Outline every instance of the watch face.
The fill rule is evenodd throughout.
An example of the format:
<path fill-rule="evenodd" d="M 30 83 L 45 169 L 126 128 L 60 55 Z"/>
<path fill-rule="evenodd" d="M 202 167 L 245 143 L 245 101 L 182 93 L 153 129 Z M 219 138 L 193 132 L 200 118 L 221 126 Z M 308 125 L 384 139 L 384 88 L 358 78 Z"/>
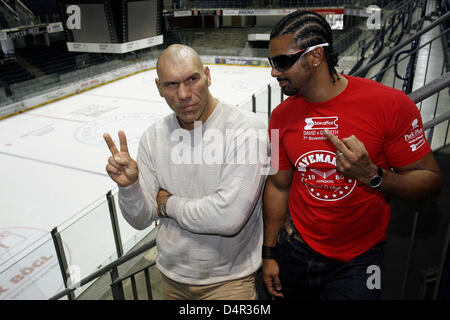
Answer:
<path fill-rule="evenodd" d="M 376 188 L 380 186 L 382 182 L 383 178 L 383 171 L 382 169 L 378 167 L 377 176 L 373 177 L 369 182 L 369 186 L 373 188 Z"/>
<path fill-rule="evenodd" d="M 378 187 L 381 183 L 381 179 L 383 179 L 379 176 L 378 176 L 374 177 L 374 178 L 370 180 L 369 185 L 372 187 Z"/>

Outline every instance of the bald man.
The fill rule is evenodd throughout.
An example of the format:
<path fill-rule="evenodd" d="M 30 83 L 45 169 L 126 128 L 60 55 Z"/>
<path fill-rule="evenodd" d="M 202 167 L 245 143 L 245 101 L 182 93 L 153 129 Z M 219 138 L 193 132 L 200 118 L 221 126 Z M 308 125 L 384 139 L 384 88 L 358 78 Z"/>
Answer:
<path fill-rule="evenodd" d="M 164 298 L 189 300 L 206 299 L 256 299 L 255 274 L 262 264 L 261 252 L 263 231 L 261 193 L 265 179 L 265 167 L 268 163 L 268 147 L 267 130 L 263 122 L 253 114 L 247 113 L 219 101 L 210 92 L 211 77 L 209 68 L 203 65 L 197 53 L 189 47 L 182 45 L 172 45 L 164 51 L 158 59 L 156 84 L 160 94 L 174 112 L 149 127 L 141 137 L 136 162 L 130 157 L 124 131 L 119 131 L 120 148 L 116 147 L 108 133 L 103 136 L 112 154 L 106 167 L 108 174 L 119 186 L 119 205 L 126 220 L 136 229 L 144 229 L 154 221 L 159 220 L 157 235 L 158 254 L 156 263 L 162 274 L 162 289 Z M 256 156 L 258 161 L 249 161 Z"/>

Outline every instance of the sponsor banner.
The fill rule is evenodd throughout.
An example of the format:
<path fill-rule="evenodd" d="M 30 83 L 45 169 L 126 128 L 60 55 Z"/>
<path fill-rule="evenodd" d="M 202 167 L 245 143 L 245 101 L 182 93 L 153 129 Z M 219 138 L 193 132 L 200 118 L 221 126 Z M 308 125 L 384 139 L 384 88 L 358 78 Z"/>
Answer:
<path fill-rule="evenodd" d="M 325 8 L 321 9 L 312 9 L 312 11 L 314 11 L 323 15 L 335 14 L 336 15 L 344 15 L 345 9 L 343 8 Z"/>
<path fill-rule="evenodd" d="M 247 16 L 266 15 L 270 15 L 270 11 L 272 10 L 258 9 L 224 9 L 223 11 L 223 15 L 226 16 Z"/>
<path fill-rule="evenodd" d="M 257 34 L 248 34 L 248 41 L 269 41 L 270 39 L 270 34 L 268 33 L 259 33 Z"/>
<path fill-rule="evenodd" d="M 163 34 L 158 36 L 152 37 L 129 42 L 123 43 L 85 43 L 67 42 L 67 46 L 69 51 L 76 52 L 84 52 L 107 53 L 120 54 L 134 51 L 142 49 L 159 45 L 163 43 Z"/>
<path fill-rule="evenodd" d="M 273 16 L 286 15 L 293 12 L 301 9 L 294 8 L 296 9 L 226 9 L 222 10 L 224 16 L 261 16 L 266 15 Z M 319 13 L 324 15 L 327 14 L 332 14 L 343 15 L 345 10 L 344 8 L 325 8 L 321 9 L 309 8 L 308 9 Z"/>
<path fill-rule="evenodd" d="M 17 30 L 7 30 L 3 32 L 6 33 L 6 38 L 15 39 L 23 37 L 29 35 L 37 35 L 41 34 L 46 33 L 48 32 L 46 26 L 39 26 L 35 27 L 25 28 L 21 30 L 15 29 Z M 5 37 L 5 35 L 4 35 L 0 37 Z"/>
<path fill-rule="evenodd" d="M 186 10 L 182 11 L 166 11 L 162 13 L 163 17 L 177 17 L 196 16 L 213 16 L 217 15 L 218 16 L 222 15 L 222 10 L 201 9 L 197 9 L 190 11 Z"/>
<path fill-rule="evenodd" d="M 53 33 L 60 32 L 64 31 L 63 24 L 60 22 L 56 23 L 50 23 L 47 27 L 47 32 L 49 33 Z"/>
<path fill-rule="evenodd" d="M 192 13 L 193 16 L 212 16 L 217 15 L 215 10 L 193 10 Z"/>
<path fill-rule="evenodd" d="M 374 12 L 372 11 L 375 10 L 379 11 L 382 9 L 378 8 L 372 8 L 368 7 L 370 8 L 362 8 L 364 9 L 356 8 L 345 8 L 345 15 L 354 16 L 364 17 L 368 17 L 372 16 Z"/>
<path fill-rule="evenodd" d="M 286 15 L 290 13 L 302 9 L 229 9 L 231 10 L 223 9 L 223 16 L 282 16 Z M 344 14 L 345 10 L 344 8 L 325 8 L 321 9 L 309 9 L 324 16 L 327 21 L 330 25 L 332 29 L 343 29 Z"/>
<path fill-rule="evenodd" d="M 215 64 L 216 62 L 216 57 L 214 56 L 201 56 L 201 59 L 203 63 L 208 64 Z"/>
<path fill-rule="evenodd" d="M 220 64 L 237 65 L 258 66 L 267 66 L 269 65 L 267 59 L 263 58 L 239 57 L 215 57 L 215 62 L 213 63 Z"/>
<path fill-rule="evenodd" d="M 174 11 L 173 14 L 174 17 L 179 17 L 192 16 L 192 11 L 190 10 L 181 10 L 177 11 Z"/>

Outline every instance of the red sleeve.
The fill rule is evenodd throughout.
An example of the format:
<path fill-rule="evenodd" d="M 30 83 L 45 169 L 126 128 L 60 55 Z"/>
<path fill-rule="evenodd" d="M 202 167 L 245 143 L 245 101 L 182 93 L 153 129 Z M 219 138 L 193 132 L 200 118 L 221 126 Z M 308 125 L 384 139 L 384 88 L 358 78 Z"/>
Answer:
<path fill-rule="evenodd" d="M 419 110 L 412 100 L 402 92 L 396 98 L 394 107 L 386 108 L 388 117 L 385 118 L 386 131 L 384 151 L 390 166 L 393 167 L 399 167 L 407 165 L 419 160 L 429 153 L 431 149 L 426 139 Z"/>

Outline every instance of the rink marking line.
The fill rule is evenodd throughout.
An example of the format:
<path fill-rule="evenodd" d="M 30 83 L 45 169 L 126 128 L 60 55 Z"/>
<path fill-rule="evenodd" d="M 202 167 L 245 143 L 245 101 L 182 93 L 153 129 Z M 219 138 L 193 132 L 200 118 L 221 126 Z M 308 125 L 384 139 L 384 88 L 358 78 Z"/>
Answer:
<path fill-rule="evenodd" d="M 139 98 L 124 97 L 118 96 L 111 96 L 98 94 L 86 93 L 86 95 L 91 96 L 99 97 L 104 98 L 116 99 L 125 100 L 131 100 L 145 102 L 160 103 L 164 103 L 165 105 L 165 101 L 163 100 L 155 100 Z"/>
<path fill-rule="evenodd" d="M 89 121 L 78 120 L 65 118 L 52 116 L 37 114 L 27 114 L 28 116 L 32 116 L 37 117 L 46 118 L 58 120 L 68 121 L 82 123 L 89 123 Z"/>
<path fill-rule="evenodd" d="M 45 126 L 40 128 L 35 129 L 29 132 L 24 134 L 21 136 L 19 137 L 22 138 L 23 138 L 32 134 L 37 131 L 39 131 L 52 126 L 52 124 L 49 124 Z"/>
<path fill-rule="evenodd" d="M 98 172 L 80 168 L 78 168 L 62 164 L 60 164 L 44 160 L 38 159 L 33 158 L 25 156 L 17 155 L 1 151 L 0 150 L 0 154 L 12 157 L 20 158 L 21 159 L 33 161 L 46 164 L 64 168 L 83 172 L 101 176 L 106 177 L 108 177 L 108 174 L 104 173 L 100 173 Z"/>

